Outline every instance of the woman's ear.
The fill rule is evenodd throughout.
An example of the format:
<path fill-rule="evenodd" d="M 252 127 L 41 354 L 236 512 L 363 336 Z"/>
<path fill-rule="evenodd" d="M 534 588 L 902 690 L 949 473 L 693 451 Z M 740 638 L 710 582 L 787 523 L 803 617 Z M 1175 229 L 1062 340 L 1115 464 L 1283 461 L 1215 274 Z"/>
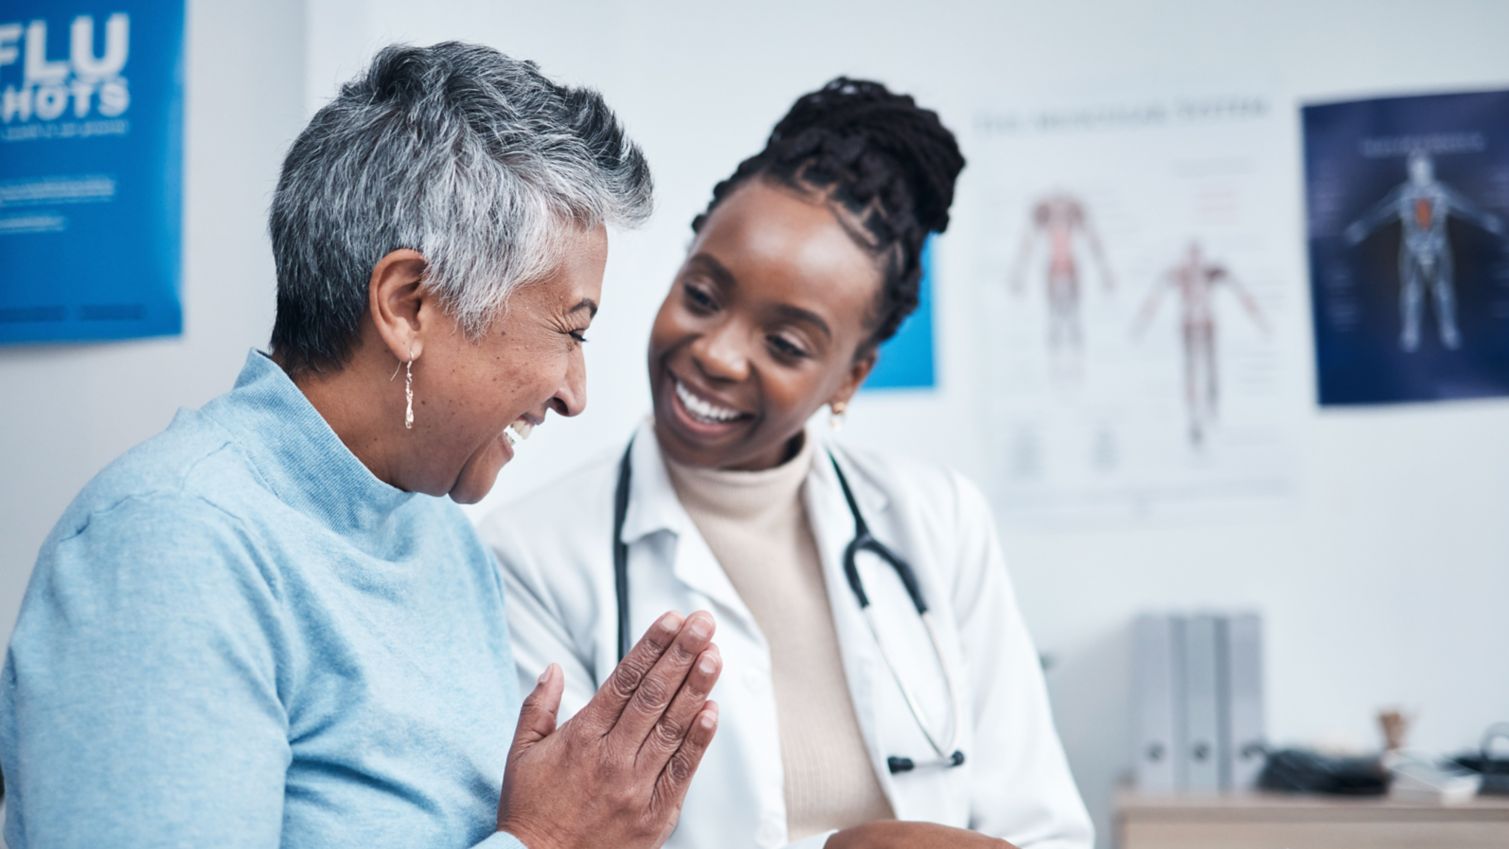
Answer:
<path fill-rule="evenodd" d="M 369 282 L 369 313 L 379 338 L 390 353 L 401 363 L 418 358 L 422 351 L 425 325 L 433 319 L 436 307 L 432 293 L 422 284 L 427 264 L 422 255 L 415 250 L 404 248 L 389 252 L 374 265 Z"/>
<path fill-rule="evenodd" d="M 855 357 L 840 387 L 829 399 L 830 406 L 840 409 L 846 406 L 873 369 L 878 359 L 878 352 L 875 346 L 867 345 L 863 351 Z"/>

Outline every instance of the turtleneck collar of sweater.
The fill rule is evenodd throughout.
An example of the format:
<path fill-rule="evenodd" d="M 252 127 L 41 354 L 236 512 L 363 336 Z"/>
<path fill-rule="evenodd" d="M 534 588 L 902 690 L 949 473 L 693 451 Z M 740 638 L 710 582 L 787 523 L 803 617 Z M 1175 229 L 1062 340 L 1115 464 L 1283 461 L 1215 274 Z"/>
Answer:
<path fill-rule="evenodd" d="M 795 455 L 784 463 L 768 469 L 753 471 L 726 470 L 683 465 L 667 457 L 665 462 L 672 484 L 684 506 L 693 514 L 708 514 L 727 519 L 749 519 L 798 506 L 800 489 L 812 466 L 816 441 L 804 432 L 801 446 Z"/>
<path fill-rule="evenodd" d="M 238 437 L 238 445 L 259 471 L 267 486 L 288 504 L 323 521 L 331 529 L 342 533 L 377 528 L 418 495 L 397 489 L 377 478 L 345 445 L 314 406 L 281 368 L 262 352 L 251 350 L 233 391 L 210 402 L 202 411 Z"/>

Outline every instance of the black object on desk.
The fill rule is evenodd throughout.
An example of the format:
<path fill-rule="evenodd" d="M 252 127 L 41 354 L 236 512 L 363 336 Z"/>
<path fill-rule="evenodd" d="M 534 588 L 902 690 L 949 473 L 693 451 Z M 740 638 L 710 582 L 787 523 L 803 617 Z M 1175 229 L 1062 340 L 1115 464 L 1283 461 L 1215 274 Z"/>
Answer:
<path fill-rule="evenodd" d="M 1261 789 L 1282 792 L 1362 796 L 1382 795 L 1387 790 L 1387 776 L 1377 757 L 1343 757 L 1326 755 L 1303 749 L 1285 749 L 1269 753 L 1259 779 Z"/>
<path fill-rule="evenodd" d="M 1458 756 L 1453 763 L 1480 774 L 1483 779 L 1478 793 L 1488 795 L 1509 795 L 1509 755 L 1495 755 L 1494 750 L 1496 741 L 1502 740 L 1509 744 L 1509 723 L 1496 723 L 1486 731 L 1478 753 Z"/>

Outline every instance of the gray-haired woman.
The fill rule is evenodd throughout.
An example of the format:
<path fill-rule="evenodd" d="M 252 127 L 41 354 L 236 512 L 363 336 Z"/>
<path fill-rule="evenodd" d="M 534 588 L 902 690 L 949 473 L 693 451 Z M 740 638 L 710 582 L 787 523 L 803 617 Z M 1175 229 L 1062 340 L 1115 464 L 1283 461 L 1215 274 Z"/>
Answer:
<path fill-rule="evenodd" d="M 650 180 L 645 161 L 596 92 L 554 85 L 532 66 L 486 48 L 450 43 L 424 49 L 391 47 L 314 117 L 287 155 L 270 218 L 279 285 L 271 356 L 252 351 L 233 389 L 126 454 L 85 487 L 43 545 L 12 640 L 0 693 L 0 756 L 8 783 L 6 839 L 12 848 L 119 846 L 509 847 L 658 846 L 668 834 L 718 716 L 707 696 L 721 668 L 707 614 L 662 616 L 585 712 L 555 728 L 563 676 L 552 666 L 520 706 L 498 574 L 490 556 L 453 503 L 480 500 L 520 439 L 550 411 L 575 416 L 585 404 L 581 343 L 599 303 L 608 223 L 634 223 L 649 213 Z"/>

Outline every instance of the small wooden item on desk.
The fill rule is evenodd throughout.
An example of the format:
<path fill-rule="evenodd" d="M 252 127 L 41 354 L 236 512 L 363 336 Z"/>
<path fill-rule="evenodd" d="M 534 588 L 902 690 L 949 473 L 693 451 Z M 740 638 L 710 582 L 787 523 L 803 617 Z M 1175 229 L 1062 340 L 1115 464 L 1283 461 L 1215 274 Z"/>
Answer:
<path fill-rule="evenodd" d="M 1379 726 L 1384 738 L 1384 753 L 1395 752 L 1404 749 L 1409 727 L 1414 718 L 1397 709 L 1379 710 L 1378 717 Z"/>

